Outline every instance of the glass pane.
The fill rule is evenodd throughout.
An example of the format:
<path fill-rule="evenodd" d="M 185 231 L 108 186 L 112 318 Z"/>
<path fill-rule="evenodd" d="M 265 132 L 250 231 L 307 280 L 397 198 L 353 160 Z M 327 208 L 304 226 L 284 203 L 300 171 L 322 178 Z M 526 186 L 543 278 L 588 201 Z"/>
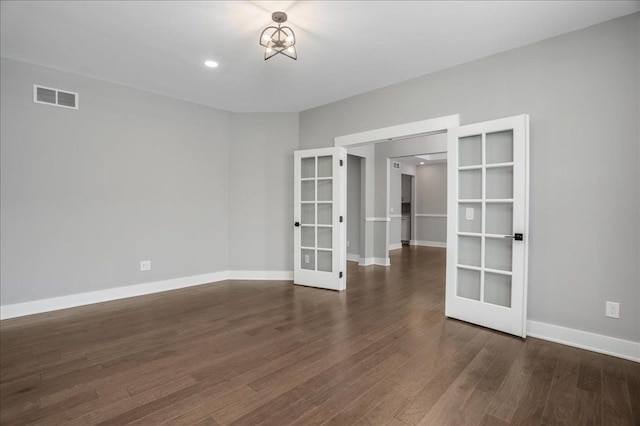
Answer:
<path fill-rule="evenodd" d="M 332 251 L 326 251 L 318 250 L 318 271 L 332 272 Z"/>
<path fill-rule="evenodd" d="M 318 224 L 325 225 L 332 225 L 332 205 L 325 203 L 319 203 L 317 206 Z"/>
<path fill-rule="evenodd" d="M 304 178 L 311 178 L 315 177 L 315 157 L 311 157 L 307 158 L 302 158 L 301 161 L 301 177 Z"/>
<path fill-rule="evenodd" d="M 459 203 L 459 232 L 466 232 L 479 233 L 481 232 L 482 216 L 482 203 Z"/>
<path fill-rule="evenodd" d="M 458 268 L 457 271 L 457 288 L 456 292 L 457 296 L 480 301 L 480 273 L 481 272 Z"/>
<path fill-rule="evenodd" d="M 315 247 L 315 227 L 311 226 L 303 226 L 301 229 L 301 246 L 308 247 Z"/>
<path fill-rule="evenodd" d="M 320 227 L 322 228 L 318 228 L 318 248 L 324 248 L 331 249 L 332 247 L 332 228 Z"/>
<path fill-rule="evenodd" d="M 458 236 L 458 263 L 463 265 L 481 267 L 481 237 Z"/>
<path fill-rule="evenodd" d="M 485 241 L 485 267 L 487 268 L 508 271 L 512 270 L 512 239 L 487 238 Z"/>
<path fill-rule="evenodd" d="M 495 133 L 488 133 L 486 136 L 486 163 L 491 164 L 509 162 L 513 161 L 513 130 L 509 130 Z"/>
<path fill-rule="evenodd" d="M 490 168 L 486 169 L 486 193 L 487 199 L 509 199 L 513 198 L 513 167 L 500 167 L 498 168 Z"/>
<path fill-rule="evenodd" d="M 486 207 L 486 233 L 492 234 L 509 235 L 513 234 L 512 223 L 513 225 L 512 203 L 488 203 Z"/>
<path fill-rule="evenodd" d="M 315 181 L 302 181 L 301 184 L 301 201 L 315 201 Z"/>
<path fill-rule="evenodd" d="M 511 278 L 510 276 L 485 272 L 484 300 L 485 302 L 506 307 L 511 307 Z"/>
<path fill-rule="evenodd" d="M 463 166 L 482 165 L 482 139 L 481 135 L 476 135 L 467 137 L 459 138 L 459 166 Z"/>
<path fill-rule="evenodd" d="M 332 177 L 332 156 L 323 156 L 318 158 L 318 177 Z"/>
<path fill-rule="evenodd" d="M 301 207 L 301 220 L 302 224 L 315 224 L 315 205 L 313 204 L 302 204 Z"/>
<path fill-rule="evenodd" d="M 478 169 L 479 170 L 465 170 L 459 172 L 459 199 L 482 199 L 482 171 Z"/>
<path fill-rule="evenodd" d="M 307 249 L 301 249 L 301 269 L 310 270 L 315 270 L 315 250 Z"/>
<path fill-rule="evenodd" d="M 317 180 L 318 188 L 318 201 L 332 201 L 332 190 L 333 180 Z"/>

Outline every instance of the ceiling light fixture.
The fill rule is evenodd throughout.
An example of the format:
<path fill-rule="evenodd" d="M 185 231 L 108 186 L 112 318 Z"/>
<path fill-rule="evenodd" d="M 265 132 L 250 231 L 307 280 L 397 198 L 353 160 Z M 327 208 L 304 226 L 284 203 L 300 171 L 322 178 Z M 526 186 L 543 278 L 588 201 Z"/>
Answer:
<path fill-rule="evenodd" d="M 292 29 L 287 26 L 282 26 L 283 23 L 287 21 L 287 14 L 283 12 L 272 12 L 272 20 L 279 26 L 269 26 L 262 31 L 259 44 L 265 48 L 264 60 L 266 60 L 278 54 L 282 54 L 292 59 L 297 60 L 297 54 L 295 46 L 296 42 L 295 35 Z"/>
<path fill-rule="evenodd" d="M 204 65 L 209 68 L 215 68 L 219 66 L 220 65 L 216 62 L 211 60 L 208 60 L 204 62 Z"/>

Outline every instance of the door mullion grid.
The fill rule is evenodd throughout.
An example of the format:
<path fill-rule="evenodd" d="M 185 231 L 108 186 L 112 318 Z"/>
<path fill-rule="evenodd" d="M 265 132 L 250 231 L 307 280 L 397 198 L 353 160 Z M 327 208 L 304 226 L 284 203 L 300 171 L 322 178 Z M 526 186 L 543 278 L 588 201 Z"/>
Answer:
<path fill-rule="evenodd" d="M 319 214 L 318 191 L 318 166 L 319 168 L 318 156 L 314 156 L 315 168 L 314 178 L 315 192 L 315 206 L 314 204 L 316 218 L 315 222 L 315 229 L 314 252 L 314 271 L 318 271 L 318 244 Z"/>
<path fill-rule="evenodd" d="M 486 230 L 487 212 L 486 205 L 487 207 L 486 198 L 486 133 L 482 133 L 481 143 L 482 147 L 482 184 L 481 213 L 482 217 L 481 224 L 481 265 L 480 298 L 480 302 L 484 303 L 485 270 L 486 246 Z"/>

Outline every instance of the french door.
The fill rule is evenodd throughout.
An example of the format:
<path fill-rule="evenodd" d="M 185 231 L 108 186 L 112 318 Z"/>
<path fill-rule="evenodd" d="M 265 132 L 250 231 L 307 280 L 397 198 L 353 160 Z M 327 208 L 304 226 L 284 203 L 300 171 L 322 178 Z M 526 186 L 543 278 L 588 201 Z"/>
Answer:
<path fill-rule="evenodd" d="M 345 148 L 325 148 L 319 149 L 296 151 L 294 157 L 294 284 L 342 291 L 346 288 L 346 216 L 346 187 L 345 174 L 347 154 Z"/>
<path fill-rule="evenodd" d="M 528 149 L 529 120 L 527 115 L 513 117 L 458 127 L 451 130 L 448 135 L 448 202 L 447 269 L 445 315 L 526 338 L 527 257 L 528 247 Z"/>

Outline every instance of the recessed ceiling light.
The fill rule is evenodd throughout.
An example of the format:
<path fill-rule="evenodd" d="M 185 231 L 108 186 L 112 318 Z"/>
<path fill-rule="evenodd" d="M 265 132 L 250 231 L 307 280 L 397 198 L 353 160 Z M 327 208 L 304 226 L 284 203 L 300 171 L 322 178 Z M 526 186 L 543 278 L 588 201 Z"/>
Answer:
<path fill-rule="evenodd" d="M 420 162 L 420 165 L 424 165 L 425 163 L 424 162 Z"/>
<path fill-rule="evenodd" d="M 219 66 L 219 65 L 216 61 L 210 60 L 208 60 L 204 62 L 204 65 L 209 68 L 215 68 Z"/>

